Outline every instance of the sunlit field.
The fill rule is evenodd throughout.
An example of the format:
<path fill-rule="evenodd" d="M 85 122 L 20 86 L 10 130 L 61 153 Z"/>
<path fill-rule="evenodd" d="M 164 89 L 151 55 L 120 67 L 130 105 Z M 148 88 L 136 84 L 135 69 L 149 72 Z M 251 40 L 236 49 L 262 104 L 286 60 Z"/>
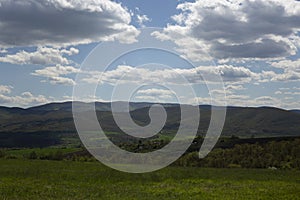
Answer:
<path fill-rule="evenodd" d="M 97 162 L 52 161 L 40 160 L 4 159 L 0 161 L 0 199 L 129 199 L 218 199 L 300 199 L 300 171 L 288 170 L 254 169 L 218 169 L 198 168 L 170 167 L 156 172 L 145 174 L 129 174 L 116 171 L 108 168 Z"/>

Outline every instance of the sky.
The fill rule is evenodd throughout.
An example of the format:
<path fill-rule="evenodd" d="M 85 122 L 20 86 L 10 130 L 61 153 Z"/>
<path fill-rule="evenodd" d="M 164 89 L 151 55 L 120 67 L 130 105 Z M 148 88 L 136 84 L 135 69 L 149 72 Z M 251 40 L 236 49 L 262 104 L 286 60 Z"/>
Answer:
<path fill-rule="evenodd" d="M 292 0 L 179 0 L 118 0 L 114 1 L 104 0 L 0 0 L 0 106 L 29 107 L 48 103 L 69 101 L 73 99 L 85 101 L 112 101 L 177 102 L 191 104 L 209 104 L 239 106 L 255 107 L 262 106 L 269 106 L 287 109 L 300 109 L 300 1 Z M 85 88 L 79 98 L 74 98 L 74 88 Z M 123 48 L 133 50 L 121 55 Z M 135 50 L 136 47 L 154 47 Z"/>

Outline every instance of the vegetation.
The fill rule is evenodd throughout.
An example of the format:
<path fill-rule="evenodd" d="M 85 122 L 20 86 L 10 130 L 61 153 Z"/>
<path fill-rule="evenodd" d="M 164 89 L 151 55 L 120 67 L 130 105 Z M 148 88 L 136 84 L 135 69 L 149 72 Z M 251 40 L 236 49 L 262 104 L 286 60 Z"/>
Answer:
<path fill-rule="evenodd" d="M 44 105 L 37 107 L 25 109 L 0 107 L 0 148 L 12 148 L 19 147 L 30 148 L 41 147 L 64 146 L 68 145 L 74 147 L 80 143 L 74 124 L 72 112 L 72 105 L 70 101 L 65 103 Z M 300 114 L 296 111 L 290 111 L 274 108 L 253 108 L 229 107 L 227 110 L 227 115 L 222 135 L 224 137 L 228 137 L 233 134 L 239 137 L 250 138 L 272 137 L 285 136 L 299 136 L 300 132 Z M 112 114 L 110 110 L 110 103 L 96 103 L 97 115 L 102 128 L 106 132 L 119 134 L 112 134 L 115 140 L 124 140 L 125 136 L 115 122 Z M 180 107 L 176 104 L 164 104 L 168 115 L 166 124 L 162 131 L 164 133 L 157 136 L 161 138 L 172 137 L 169 133 L 176 133 L 180 124 Z M 136 124 L 145 125 L 150 122 L 149 113 L 150 103 L 131 103 L 131 115 Z M 211 106 L 200 106 L 201 118 L 198 134 L 203 136 L 206 132 L 210 121 L 211 113 Z M 78 102 L 79 110 L 85 111 L 91 107 L 83 103 Z M 120 106 L 120 112 L 122 112 L 122 106 Z"/>
<path fill-rule="evenodd" d="M 52 104 L 26 109 L 0 107 L 0 199 L 126 199 L 251 199 L 300 199 L 300 137 L 299 112 L 282 110 L 274 108 L 229 108 L 223 134 L 213 150 L 205 159 L 198 159 L 198 153 L 203 141 L 202 135 L 206 132 L 211 110 L 211 106 L 200 106 L 201 112 L 201 119 L 197 137 L 183 156 L 169 167 L 160 171 L 146 174 L 128 174 L 115 171 L 104 166 L 92 157 L 83 147 L 76 133 L 71 112 L 71 103 Z M 158 135 L 147 139 L 137 139 L 124 134 L 116 125 L 112 117 L 109 104 L 96 104 L 98 118 L 103 129 L 112 142 L 121 148 L 136 153 L 148 152 L 160 149 L 171 141 L 178 128 L 180 112 L 178 105 L 173 104 L 165 105 L 168 116 L 167 124 Z M 148 114 L 150 104 L 144 103 L 131 103 L 131 115 L 137 124 L 144 125 L 148 124 L 150 120 Z M 79 103 L 84 111 L 86 105 Z"/>
<path fill-rule="evenodd" d="M 113 200 L 126 199 L 130 200 L 137 199 L 141 200 L 146 199 L 180 199 L 184 200 L 189 199 L 254 199 L 274 199 L 278 200 L 295 199 L 299 199 L 300 193 L 300 171 L 294 171 L 247 169 L 218 169 L 173 167 L 169 167 L 160 171 L 146 174 L 132 174 L 122 173 L 108 168 L 97 162 L 50 161 L 40 160 L 22 160 L 18 159 L 10 160 L 0 160 L 0 199 L 76 199 L 106 199 Z"/>
<path fill-rule="evenodd" d="M 217 144 L 215 149 L 204 159 L 199 159 L 198 152 L 203 141 L 201 137 L 196 138 L 191 146 L 182 157 L 173 164 L 175 166 L 226 168 L 262 168 L 285 169 L 300 169 L 300 138 L 280 138 L 240 139 L 234 136 L 230 138 L 221 138 Z M 0 157 L 8 159 L 53 160 L 87 161 L 91 162 L 96 160 L 82 147 L 78 148 L 45 148 L 23 149 L 2 149 L 0 152 Z M 120 143 L 119 146 L 126 150 L 137 153 L 153 151 L 159 149 L 168 144 L 168 140 L 152 139 L 154 140 L 138 141 L 139 142 L 133 141 L 126 143 Z"/>
<path fill-rule="evenodd" d="M 212 167 L 221 168 L 233 168 L 231 167 L 240 168 L 266 168 L 295 169 L 300 169 L 300 139 L 295 139 L 290 141 L 271 141 L 261 144 L 257 143 L 253 144 L 237 144 L 232 148 L 226 148 L 224 149 L 218 148 L 214 150 L 203 160 L 199 160 L 198 156 L 198 152 L 194 152 L 188 153 L 178 160 L 176 164 L 182 166 Z"/>

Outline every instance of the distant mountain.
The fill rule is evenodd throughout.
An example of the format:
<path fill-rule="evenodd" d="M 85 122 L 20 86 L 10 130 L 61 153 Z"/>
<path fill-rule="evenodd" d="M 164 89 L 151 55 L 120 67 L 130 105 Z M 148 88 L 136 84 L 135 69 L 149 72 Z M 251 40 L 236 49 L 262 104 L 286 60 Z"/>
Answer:
<path fill-rule="evenodd" d="M 25 145 L 29 142 L 33 145 L 36 143 L 48 145 L 58 144 L 62 142 L 66 143 L 70 143 L 77 138 L 76 130 L 74 125 L 72 111 L 72 102 L 66 102 L 64 103 L 53 103 L 27 109 L 0 107 L 0 146 Z M 224 128 L 222 134 L 224 136 L 254 137 L 300 136 L 300 112 L 295 110 L 289 111 L 276 108 L 264 107 L 257 108 L 237 107 L 227 107 L 227 115 Z M 96 108 L 98 118 L 102 128 L 108 132 L 121 133 L 112 116 L 110 103 L 104 103 L 98 102 L 94 104 Z M 148 114 L 149 109 L 154 103 L 130 103 L 129 108 L 132 117 L 139 125 L 147 125 L 150 121 Z M 165 107 L 168 115 L 167 122 L 163 130 L 166 132 L 176 132 L 180 124 L 180 108 L 178 104 L 160 104 Z M 205 136 L 210 120 L 212 107 L 208 105 L 199 106 L 201 118 L 198 133 Z M 75 102 L 79 112 L 90 111 L 92 103 Z M 128 103 L 124 102 L 113 102 L 115 107 L 121 115 L 128 107 Z"/>
<path fill-rule="evenodd" d="M 290 111 L 295 113 L 300 114 L 300 110 L 290 110 Z"/>
<path fill-rule="evenodd" d="M 113 103 L 103 102 L 88 103 L 78 102 L 74 102 L 78 111 L 85 111 L 90 110 L 91 106 L 95 106 L 96 110 L 99 111 L 111 111 L 112 104 L 119 112 L 125 112 L 128 107 L 128 102 L 125 102 L 119 101 L 117 102 L 111 102 Z M 38 111 L 42 112 L 57 111 L 65 111 L 72 112 L 72 102 L 65 102 L 61 103 L 52 103 L 35 107 L 30 108 L 26 109 L 31 112 Z M 129 109 L 130 111 L 151 106 L 154 103 L 147 103 L 139 102 L 135 103 L 131 102 L 129 104 Z M 161 104 L 166 107 L 171 106 L 176 106 L 176 104 Z M 25 109 L 17 108 L 23 110 Z"/>

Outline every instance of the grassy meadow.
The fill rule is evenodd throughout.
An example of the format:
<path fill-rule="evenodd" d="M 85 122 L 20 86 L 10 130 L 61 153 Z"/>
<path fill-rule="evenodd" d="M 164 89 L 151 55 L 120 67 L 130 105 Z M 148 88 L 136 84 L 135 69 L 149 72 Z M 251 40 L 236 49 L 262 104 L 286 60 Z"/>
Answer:
<path fill-rule="evenodd" d="M 0 199 L 91 199 L 126 199 L 130 200 L 137 199 L 231 199 L 280 199 L 287 200 L 300 199 L 300 171 L 290 170 L 248 169 L 222 169 L 200 168 L 178 167 L 169 167 L 159 171 L 145 174 L 130 174 L 119 172 L 102 165 L 98 162 L 53 161 L 45 160 L 5 159 L 0 159 Z"/>

